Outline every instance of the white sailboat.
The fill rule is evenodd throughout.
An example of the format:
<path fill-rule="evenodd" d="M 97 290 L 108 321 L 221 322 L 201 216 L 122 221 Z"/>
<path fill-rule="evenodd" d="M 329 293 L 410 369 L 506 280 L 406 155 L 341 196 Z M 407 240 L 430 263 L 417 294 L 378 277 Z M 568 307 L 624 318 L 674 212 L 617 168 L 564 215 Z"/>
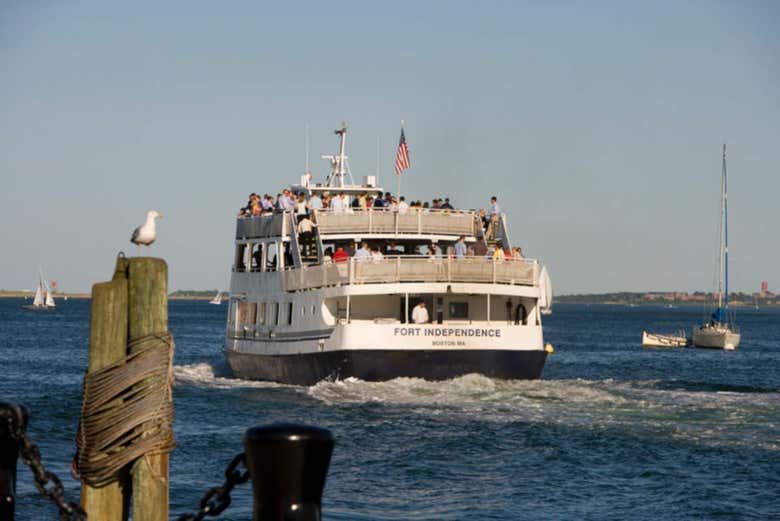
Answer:
<path fill-rule="evenodd" d="M 693 330 L 693 345 L 699 347 L 714 348 L 728 350 L 733 350 L 738 347 L 741 337 L 739 329 L 735 324 L 732 314 L 729 309 L 728 268 L 728 224 L 727 201 L 726 145 L 723 144 L 721 195 L 721 217 L 719 243 L 719 270 L 718 293 L 718 305 L 705 323 L 695 326 Z"/>
<path fill-rule="evenodd" d="M 40 270 L 39 271 L 39 277 L 38 284 L 32 305 L 27 305 L 23 306 L 24 309 L 33 310 L 48 310 L 55 309 L 56 305 L 50 289 Z"/>
<path fill-rule="evenodd" d="M 220 305 L 222 301 L 222 292 L 218 291 L 216 295 L 208 302 L 211 304 L 216 305 Z"/>

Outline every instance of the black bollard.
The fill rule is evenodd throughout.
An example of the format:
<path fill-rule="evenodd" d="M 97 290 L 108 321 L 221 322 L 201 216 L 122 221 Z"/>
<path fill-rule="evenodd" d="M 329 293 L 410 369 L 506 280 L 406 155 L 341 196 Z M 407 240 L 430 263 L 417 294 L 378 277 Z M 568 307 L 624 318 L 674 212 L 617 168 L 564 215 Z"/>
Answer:
<path fill-rule="evenodd" d="M 248 429 L 244 438 L 246 465 L 251 476 L 254 498 L 254 521 L 319 521 L 321 517 L 321 498 L 334 445 L 334 438 L 328 430 L 314 427 L 291 424 L 275 424 Z"/>
<path fill-rule="evenodd" d="M 0 402 L 0 520 L 14 520 L 17 462 L 19 451 L 17 440 L 12 436 L 10 428 L 11 423 L 25 429 L 27 424 L 28 414 L 24 407 L 5 402 Z"/>

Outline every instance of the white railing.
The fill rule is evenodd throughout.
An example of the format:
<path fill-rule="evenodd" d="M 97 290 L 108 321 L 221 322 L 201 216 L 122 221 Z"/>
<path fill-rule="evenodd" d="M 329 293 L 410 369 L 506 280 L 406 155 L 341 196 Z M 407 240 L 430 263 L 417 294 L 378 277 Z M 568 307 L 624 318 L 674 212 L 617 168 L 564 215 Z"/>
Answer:
<path fill-rule="evenodd" d="M 475 232 L 476 213 L 472 211 L 438 210 L 427 210 L 409 209 L 404 212 L 376 209 L 363 210 L 357 209 L 350 209 L 346 211 L 337 212 L 327 209 L 314 210 L 314 219 L 321 235 L 345 233 L 376 234 L 435 234 L 459 236 L 460 235 L 473 236 Z"/>
<path fill-rule="evenodd" d="M 376 283 L 426 282 L 450 282 L 503 284 L 537 286 L 539 273 L 538 263 L 532 260 L 516 259 L 493 259 L 481 257 L 449 258 L 434 258 L 411 256 L 393 256 L 378 261 L 349 259 L 340 263 L 329 263 L 290 269 L 283 271 L 283 283 L 285 291 L 291 291 L 349 284 Z"/>

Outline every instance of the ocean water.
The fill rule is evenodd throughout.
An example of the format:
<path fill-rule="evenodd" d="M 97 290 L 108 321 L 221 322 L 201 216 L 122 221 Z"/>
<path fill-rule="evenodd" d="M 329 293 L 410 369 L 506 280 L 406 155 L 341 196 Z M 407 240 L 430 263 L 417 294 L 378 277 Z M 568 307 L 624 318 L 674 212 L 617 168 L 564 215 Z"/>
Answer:
<path fill-rule="evenodd" d="M 169 326 L 175 337 L 175 431 L 178 447 L 171 457 L 171 516 L 194 511 L 204 490 L 222 482 L 224 467 L 242 448 L 242 435 L 248 427 L 279 421 L 303 422 L 331 429 L 337 440 L 323 499 L 323 516 L 325 520 L 622 519 L 780 519 L 780 309 L 743 310 L 738 315 L 744 338 L 737 352 L 694 349 L 650 349 L 639 347 L 642 329 L 669 331 L 691 327 L 702 315 L 701 308 L 681 308 L 561 305 L 545 321 L 545 338 L 556 346 L 541 381 L 505 382 L 474 375 L 438 383 L 406 378 L 377 384 L 354 380 L 323 382 L 308 388 L 230 379 L 221 354 L 226 308 L 199 301 L 171 301 Z M 25 404 L 31 412 L 29 432 L 42 451 L 44 463 L 64 480 L 68 497 L 77 501 L 79 486 L 68 473 L 80 407 L 81 382 L 87 359 L 89 301 L 61 301 L 56 312 L 24 312 L 20 300 L 0 299 L 0 399 Z M 29 470 L 19 465 L 17 520 L 57 519 L 56 509 L 37 494 Z M 219 519 L 251 519 L 251 493 L 248 484 L 236 489 L 232 505 Z"/>

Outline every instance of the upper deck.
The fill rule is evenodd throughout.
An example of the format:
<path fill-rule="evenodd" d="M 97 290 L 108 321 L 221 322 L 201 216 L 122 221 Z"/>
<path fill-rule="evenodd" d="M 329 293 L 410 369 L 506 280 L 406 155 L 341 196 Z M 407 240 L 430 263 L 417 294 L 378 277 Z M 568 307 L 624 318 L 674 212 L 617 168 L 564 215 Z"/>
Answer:
<path fill-rule="evenodd" d="M 460 236 L 473 237 L 478 234 L 480 225 L 477 213 L 473 211 L 441 210 L 424 210 L 410 209 L 404 212 L 376 209 L 362 210 L 356 209 L 340 212 L 322 209 L 312 211 L 312 220 L 317 226 L 319 235 L 323 238 L 331 236 L 352 236 L 363 237 L 367 235 L 397 236 L 410 235 L 429 235 L 459 237 Z M 236 240 L 244 240 L 288 236 L 294 228 L 289 216 L 282 212 L 276 212 L 237 220 Z"/>

